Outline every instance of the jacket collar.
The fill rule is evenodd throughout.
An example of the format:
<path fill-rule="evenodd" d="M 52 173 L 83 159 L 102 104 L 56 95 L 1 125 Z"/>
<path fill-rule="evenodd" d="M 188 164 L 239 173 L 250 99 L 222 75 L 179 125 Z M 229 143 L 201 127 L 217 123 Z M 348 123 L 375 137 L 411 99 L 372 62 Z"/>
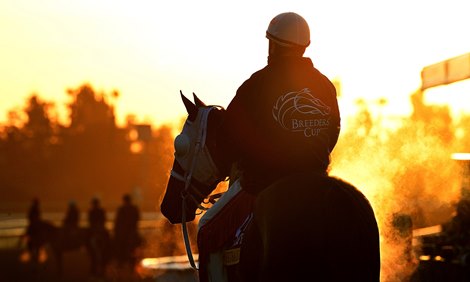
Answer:
<path fill-rule="evenodd" d="M 282 65 L 299 64 L 306 65 L 312 67 L 313 67 L 313 64 L 310 58 L 306 57 L 290 56 L 268 56 L 268 65 L 272 66 L 275 65 Z"/>

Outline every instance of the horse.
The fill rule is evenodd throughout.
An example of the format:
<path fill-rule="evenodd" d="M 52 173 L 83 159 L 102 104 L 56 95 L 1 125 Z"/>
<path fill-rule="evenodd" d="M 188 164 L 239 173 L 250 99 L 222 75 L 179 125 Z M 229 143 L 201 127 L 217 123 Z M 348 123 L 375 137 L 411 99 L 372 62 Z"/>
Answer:
<path fill-rule="evenodd" d="M 33 261 L 37 264 L 37 260 L 33 254 L 38 254 L 41 248 L 49 247 L 54 258 L 55 258 L 57 273 L 60 277 L 63 273 L 63 253 L 78 250 L 81 248 L 85 248 L 90 258 L 90 273 L 95 276 L 102 276 L 104 273 L 105 266 L 110 259 L 110 236 L 108 230 L 103 230 L 99 232 L 94 232 L 88 228 L 79 227 L 74 230 L 65 230 L 64 228 L 55 226 L 53 223 L 41 219 L 34 228 L 34 232 L 27 231 L 29 234 L 27 240 L 28 252 L 33 255 Z"/>
<path fill-rule="evenodd" d="M 181 222 L 189 261 L 194 268 L 199 270 L 200 281 L 302 281 L 306 280 L 325 281 L 380 281 L 380 253 L 378 225 L 370 202 L 354 185 L 338 177 L 310 172 L 291 173 L 280 178 L 257 195 L 245 193 L 238 180 L 232 181 L 227 191 L 214 203 L 211 193 L 221 181 L 227 178 L 227 165 L 223 160 L 223 152 L 218 151 L 217 138 L 225 109 L 219 106 L 207 105 L 193 93 L 194 104 L 180 92 L 182 100 L 188 113 L 182 132 L 174 140 L 175 158 L 164 196 L 161 202 L 161 212 L 173 225 Z M 200 218 L 198 235 L 199 265 L 195 263 L 185 229 L 186 222 L 193 221 L 198 209 L 207 212 Z M 211 208 L 203 203 L 213 202 Z M 236 222 L 235 227 L 228 225 L 232 222 Z"/>

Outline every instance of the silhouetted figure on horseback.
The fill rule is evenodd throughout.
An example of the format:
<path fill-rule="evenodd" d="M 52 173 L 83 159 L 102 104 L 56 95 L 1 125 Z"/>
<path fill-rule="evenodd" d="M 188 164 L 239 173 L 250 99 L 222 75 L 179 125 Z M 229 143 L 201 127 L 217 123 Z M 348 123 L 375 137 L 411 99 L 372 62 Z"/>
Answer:
<path fill-rule="evenodd" d="M 91 233 L 101 233 L 106 230 L 105 226 L 106 220 L 106 213 L 103 207 L 101 206 L 100 201 L 98 198 L 93 198 L 91 203 L 91 207 L 88 212 L 88 217 L 89 229 Z"/>
<path fill-rule="evenodd" d="M 71 200 L 69 203 L 66 213 L 62 223 L 62 240 L 61 242 L 64 247 L 71 247 L 76 246 L 80 244 L 80 228 L 79 230 L 80 213 L 75 201 Z"/>
<path fill-rule="evenodd" d="M 88 212 L 88 233 L 87 248 L 91 258 L 90 265 L 91 274 L 94 276 L 102 276 L 104 272 L 105 265 L 107 261 L 108 244 L 110 239 L 109 233 L 105 226 L 106 220 L 106 212 L 103 207 L 102 207 L 98 198 L 93 198 L 91 202 L 91 206 Z"/>
<path fill-rule="evenodd" d="M 296 13 L 288 12 L 274 16 L 265 34 L 269 41 L 267 65 L 254 73 L 239 88 L 225 111 L 222 107 L 207 105 L 194 95 L 194 103 L 182 95 L 188 116 L 181 133 L 175 139 L 175 159 L 161 206 L 162 214 L 173 223 L 182 223 L 188 258 L 192 266 L 196 268 L 185 230 L 186 223 L 194 220 L 198 210 L 207 210 L 199 220 L 198 239 L 199 280 L 205 281 L 380 281 L 380 247 L 378 226 L 372 206 L 362 192 L 338 176 L 330 175 L 330 157 L 339 137 L 341 122 L 335 86 L 331 81 L 314 66 L 310 58 L 303 55 L 310 42 L 310 29 L 305 19 Z M 230 181 L 229 189 L 209 209 L 205 204 L 211 200 L 211 191 L 228 176 Z"/>
<path fill-rule="evenodd" d="M 31 206 L 28 212 L 28 226 L 26 231 L 27 247 L 33 261 L 37 262 L 39 258 L 40 247 L 44 244 L 45 240 L 44 236 L 42 236 L 41 227 L 42 222 L 41 219 L 40 203 L 38 198 L 33 198 Z"/>
<path fill-rule="evenodd" d="M 39 200 L 37 197 L 33 199 L 32 204 L 28 212 L 28 220 L 30 224 L 34 223 L 40 220 L 41 219 L 40 204 Z"/>
<path fill-rule="evenodd" d="M 136 261 L 135 251 L 140 244 L 141 240 L 138 230 L 138 223 L 140 219 L 140 213 L 136 205 L 133 204 L 130 194 L 125 194 L 122 199 L 123 203 L 118 209 L 114 225 L 114 248 L 115 256 L 119 265 L 123 266 L 127 264 L 133 269 Z"/>
<path fill-rule="evenodd" d="M 63 254 L 70 251 L 75 251 L 87 246 L 89 240 L 88 231 L 84 228 L 79 226 L 80 216 L 79 210 L 74 201 L 70 201 L 64 218 L 62 222 L 61 226 L 57 226 L 51 222 L 41 218 L 40 204 L 38 199 L 34 198 L 28 213 L 28 219 L 29 223 L 26 231 L 26 235 L 28 240 L 28 250 L 32 256 L 33 262 L 37 262 L 39 253 L 42 247 L 48 246 L 48 250 L 54 259 L 56 264 L 56 271 L 59 276 L 63 274 Z"/>

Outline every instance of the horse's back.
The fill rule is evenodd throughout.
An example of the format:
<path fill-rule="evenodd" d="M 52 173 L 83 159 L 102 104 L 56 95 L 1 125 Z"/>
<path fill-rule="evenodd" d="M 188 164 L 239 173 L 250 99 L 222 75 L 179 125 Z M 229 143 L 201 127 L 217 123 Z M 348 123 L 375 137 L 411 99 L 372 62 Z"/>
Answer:
<path fill-rule="evenodd" d="M 296 278 L 311 277 L 320 281 L 379 281 L 380 269 L 379 233 L 373 209 L 363 194 L 353 186 L 340 179 L 312 174 L 294 174 L 275 183 L 262 192 L 257 198 L 254 213 L 254 222 L 246 236 L 241 259 L 250 262 L 242 266 L 244 275 L 253 280 L 256 272 L 262 281 L 296 281 Z M 258 261 L 263 262 L 259 266 Z"/>

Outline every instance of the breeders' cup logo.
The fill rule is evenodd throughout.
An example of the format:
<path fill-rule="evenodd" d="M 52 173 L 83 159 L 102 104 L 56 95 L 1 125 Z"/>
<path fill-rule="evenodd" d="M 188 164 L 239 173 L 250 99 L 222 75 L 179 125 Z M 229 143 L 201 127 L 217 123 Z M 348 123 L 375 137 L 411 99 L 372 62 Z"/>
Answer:
<path fill-rule="evenodd" d="M 305 88 L 297 92 L 290 92 L 280 96 L 273 107 L 272 111 L 273 117 L 283 128 L 292 132 L 302 132 L 305 137 L 309 137 L 318 136 L 323 129 L 327 129 L 329 125 L 329 119 L 331 108 L 322 101 L 314 96 L 311 92 L 309 88 Z"/>

